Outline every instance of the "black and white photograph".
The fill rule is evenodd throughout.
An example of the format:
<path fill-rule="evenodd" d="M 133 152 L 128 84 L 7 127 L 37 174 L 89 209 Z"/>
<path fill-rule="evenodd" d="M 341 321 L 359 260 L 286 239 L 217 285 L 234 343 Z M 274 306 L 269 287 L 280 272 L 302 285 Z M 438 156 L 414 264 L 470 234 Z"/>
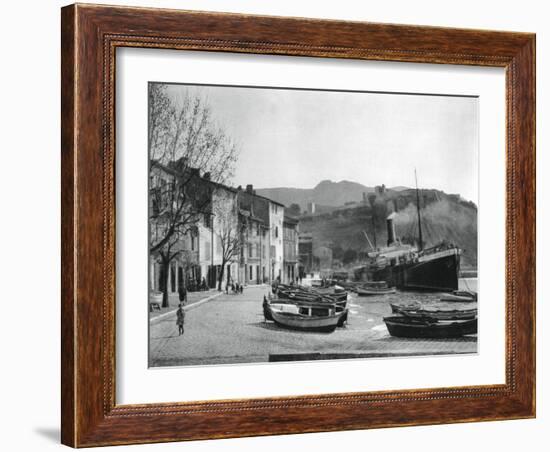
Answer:
<path fill-rule="evenodd" d="M 151 81 L 148 85 L 148 256 L 148 289 L 149 367 L 185 366 L 474 354 L 478 352 L 478 209 L 479 97 L 467 95 L 329 90 L 280 87 L 183 84 Z"/>

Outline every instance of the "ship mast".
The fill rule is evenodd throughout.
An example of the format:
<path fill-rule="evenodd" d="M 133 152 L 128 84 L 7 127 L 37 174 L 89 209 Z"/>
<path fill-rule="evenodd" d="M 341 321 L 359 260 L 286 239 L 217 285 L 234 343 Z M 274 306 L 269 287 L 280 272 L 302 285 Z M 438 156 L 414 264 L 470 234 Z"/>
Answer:
<path fill-rule="evenodd" d="M 421 251 L 423 248 L 423 244 L 422 229 L 421 225 L 420 206 L 419 192 L 418 187 L 417 178 L 416 167 L 415 170 L 415 181 L 416 189 L 417 211 L 418 220 L 419 240 L 419 250 Z"/>

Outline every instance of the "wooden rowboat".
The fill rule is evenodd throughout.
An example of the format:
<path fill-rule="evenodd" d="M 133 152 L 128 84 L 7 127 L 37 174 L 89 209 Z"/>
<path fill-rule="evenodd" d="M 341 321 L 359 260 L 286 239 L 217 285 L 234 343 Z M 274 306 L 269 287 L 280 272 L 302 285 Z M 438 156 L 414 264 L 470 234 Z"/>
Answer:
<path fill-rule="evenodd" d="M 389 303 L 393 313 L 400 314 L 410 318 L 444 320 L 458 320 L 473 319 L 477 317 L 477 308 L 460 310 L 458 309 L 441 309 L 430 307 L 423 308 L 418 305 L 397 305 Z"/>
<path fill-rule="evenodd" d="M 335 306 L 328 306 L 325 304 L 303 306 L 295 304 L 287 304 L 271 302 L 268 305 L 269 312 L 271 317 L 275 323 L 282 327 L 295 330 L 318 332 L 333 332 L 338 326 L 342 326 L 347 318 L 347 309 L 337 312 Z"/>
<path fill-rule="evenodd" d="M 410 310 L 414 310 L 421 309 L 422 307 L 421 303 L 417 302 L 412 302 L 412 303 L 404 305 L 405 304 L 400 304 L 390 303 L 390 306 L 392 310 L 392 313 L 399 314 L 401 310 L 405 309 Z"/>
<path fill-rule="evenodd" d="M 377 288 L 381 289 L 384 288 L 388 288 L 388 284 L 387 281 L 366 281 L 368 282 L 363 282 L 359 284 L 360 287 L 369 288 Z"/>
<path fill-rule="evenodd" d="M 275 293 L 281 298 L 305 301 L 312 301 L 333 303 L 336 302 L 344 302 L 347 300 L 348 296 L 347 292 L 342 289 L 326 288 L 328 289 L 307 289 L 300 286 L 279 286 Z"/>
<path fill-rule="evenodd" d="M 397 337 L 410 338 L 455 338 L 470 334 L 477 334 L 477 318 L 465 320 L 456 320 L 444 321 L 429 319 L 415 319 L 403 316 L 393 316 L 383 318 L 390 335 Z"/>
<path fill-rule="evenodd" d="M 461 291 L 456 291 L 443 295 L 440 299 L 441 301 L 454 302 L 473 302 L 477 301 L 477 292 Z"/>
<path fill-rule="evenodd" d="M 394 288 L 377 288 L 373 287 L 369 288 L 361 287 L 357 287 L 356 291 L 359 296 L 370 296 L 383 295 L 396 293 L 396 289 Z"/>
<path fill-rule="evenodd" d="M 290 304 L 302 306 L 322 306 L 325 308 L 330 306 L 334 306 L 337 312 L 343 309 L 347 309 L 347 300 L 339 301 L 312 300 L 302 299 L 288 298 L 282 297 L 276 298 L 271 297 L 269 302 L 275 304 Z"/>
<path fill-rule="evenodd" d="M 268 301 L 266 296 L 264 296 L 262 305 L 264 317 L 266 321 L 273 321 L 273 317 L 272 317 L 270 308 L 269 307 L 269 301 Z"/>

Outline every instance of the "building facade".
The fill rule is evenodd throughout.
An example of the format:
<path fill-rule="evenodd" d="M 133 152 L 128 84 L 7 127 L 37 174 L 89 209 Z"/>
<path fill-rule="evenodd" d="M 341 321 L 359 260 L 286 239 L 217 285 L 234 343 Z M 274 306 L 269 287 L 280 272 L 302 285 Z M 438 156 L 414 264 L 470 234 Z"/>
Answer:
<path fill-rule="evenodd" d="M 314 271 L 313 260 L 313 235 L 310 233 L 299 233 L 298 238 L 298 248 L 299 270 L 299 277 L 303 278 Z"/>
<path fill-rule="evenodd" d="M 298 228 L 299 220 L 286 216 L 285 215 L 283 222 L 283 269 L 282 282 L 288 284 L 297 282 L 299 280 L 298 261 L 298 235 L 299 233 Z"/>
<path fill-rule="evenodd" d="M 150 292 L 164 292 L 165 286 L 171 304 L 177 303 L 178 293 L 182 288 L 193 291 L 206 287 L 217 288 L 223 264 L 222 290 L 231 283 L 250 284 L 271 283 L 276 280 L 289 282 L 297 277 L 298 249 L 298 221 L 284 218 L 284 205 L 257 194 L 251 184 L 244 189 L 234 188 L 211 181 L 208 174 L 201 176 L 196 172 L 193 177 L 193 188 L 201 198 L 208 197 L 208 202 L 197 209 L 185 230 L 178 233 L 176 242 L 169 246 L 174 255 L 168 264 L 162 258 L 164 251 L 151 252 L 149 258 Z M 150 219 L 155 212 L 161 212 L 164 207 L 157 194 L 166 191 L 181 175 L 175 166 L 165 166 L 154 162 L 150 170 Z M 161 217 L 157 216 L 154 222 L 150 222 L 151 233 L 162 235 L 164 224 Z M 228 252 L 228 242 L 234 246 Z"/>
<path fill-rule="evenodd" d="M 149 253 L 149 291 L 154 292 L 164 292 L 164 285 L 168 294 L 168 298 L 170 302 L 177 300 L 177 296 L 180 289 L 193 287 L 199 279 L 201 274 L 200 259 L 200 221 L 193 221 L 185 231 L 180 231 L 175 238 L 169 242 L 169 248 L 164 246 L 161 250 Z M 176 183 L 181 174 L 174 168 L 154 162 L 150 169 L 149 210 L 149 217 L 155 219 L 149 223 L 152 244 L 162 238 L 170 224 L 170 204 L 173 200 L 165 195 Z M 192 184 L 198 182 L 193 179 Z"/>
<path fill-rule="evenodd" d="M 267 227 L 264 221 L 260 218 L 255 216 L 253 212 L 241 208 L 239 212 L 240 217 L 241 233 L 240 262 L 240 279 L 246 284 L 259 284 L 267 282 L 267 265 L 266 241 L 268 240 Z"/>
<path fill-rule="evenodd" d="M 277 281 L 282 282 L 283 272 L 283 231 L 284 209 L 284 205 L 273 201 L 269 200 L 269 213 L 270 243 L 270 277 L 271 281 Z"/>

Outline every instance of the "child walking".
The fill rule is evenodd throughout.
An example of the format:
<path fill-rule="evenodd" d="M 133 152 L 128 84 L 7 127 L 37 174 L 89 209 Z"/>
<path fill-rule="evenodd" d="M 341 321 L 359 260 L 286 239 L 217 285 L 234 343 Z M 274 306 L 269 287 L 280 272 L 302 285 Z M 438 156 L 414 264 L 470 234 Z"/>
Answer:
<path fill-rule="evenodd" d="M 176 324 L 178 325 L 179 331 L 179 335 L 183 335 L 184 333 L 184 327 L 185 311 L 183 310 L 183 306 L 180 302 L 177 312 L 177 317 Z"/>

